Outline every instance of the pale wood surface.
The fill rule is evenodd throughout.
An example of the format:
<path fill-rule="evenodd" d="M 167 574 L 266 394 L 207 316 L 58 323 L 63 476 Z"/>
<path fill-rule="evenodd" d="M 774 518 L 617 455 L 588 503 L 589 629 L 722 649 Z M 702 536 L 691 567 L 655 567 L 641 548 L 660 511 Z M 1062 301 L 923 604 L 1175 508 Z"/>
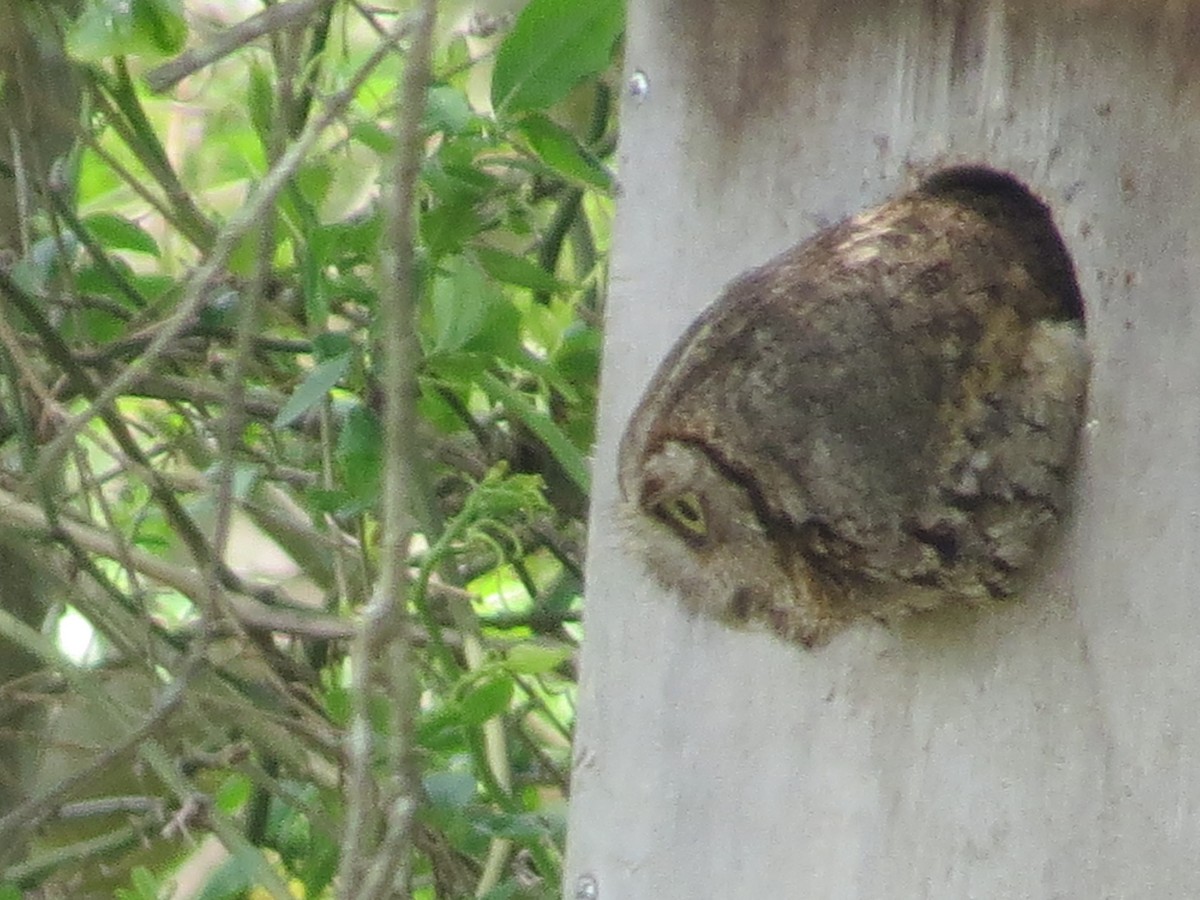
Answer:
<path fill-rule="evenodd" d="M 575 896 L 579 876 L 593 877 L 599 900 L 699 898 L 885 898 L 1200 897 L 1200 220 L 1200 69 L 1193 3 L 1026 3 L 1017 12 L 1001 2 L 823 2 L 632 0 L 626 71 L 643 70 L 650 90 L 624 105 L 620 200 L 610 300 L 589 571 L 588 609 L 565 897 Z M 1094 369 L 1076 516 L 1047 574 L 1017 603 L 983 614 L 943 614 L 894 630 L 862 625 L 815 653 L 688 619 L 621 547 L 613 512 L 616 439 L 653 368 L 685 326 L 731 277 L 826 225 L 911 185 L 930 166 L 981 161 L 1017 174 L 1049 202 L 1076 263 L 1087 305 Z"/>

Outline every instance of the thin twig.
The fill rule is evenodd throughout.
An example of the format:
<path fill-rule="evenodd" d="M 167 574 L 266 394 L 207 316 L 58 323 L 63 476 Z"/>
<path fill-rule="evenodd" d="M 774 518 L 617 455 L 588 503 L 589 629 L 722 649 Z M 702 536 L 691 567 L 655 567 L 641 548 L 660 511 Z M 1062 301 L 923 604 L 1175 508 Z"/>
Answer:
<path fill-rule="evenodd" d="M 400 627 L 409 578 L 408 560 L 419 444 L 417 440 L 416 379 L 420 350 L 417 342 L 416 203 L 424 146 L 421 126 L 429 82 L 436 0 L 423 0 L 418 10 L 398 105 L 404 116 L 398 134 L 389 218 L 389 240 L 384 255 L 386 277 L 379 298 L 384 428 L 384 470 L 382 506 L 381 574 L 352 648 L 353 710 L 346 795 L 347 822 L 339 889 L 342 897 L 366 898 L 404 895 L 412 850 L 412 822 L 420 789 L 411 752 L 416 695 L 415 671 Z M 375 745 L 370 716 L 374 684 L 384 684 L 391 728 L 382 754 L 386 764 L 379 778 L 372 778 Z"/>
<path fill-rule="evenodd" d="M 171 60 L 150 70 L 143 78 L 152 92 L 163 93 L 191 74 L 210 65 L 267 34 L 296 27 L 324 7 L 330 6 L 334 0 L 294 0 L 287 3 L 270 6 L 256 14 L 234 25 L 222 26 L 203 46 L 190 49 Z"/>
<path fill-rule="evenodd" d="M 296 602 L 278 606 L 265 604 L 260 597 L 263 591 L 243 585 L 243 592 L 229 594 L 230 604 L 236 617 L 243 626 L 315 638 L 346 638 L 355 633 L 352 624 L 343 619 L 306 611 Z M 109 532 L 61 517 L 56 524 L 59 530 L 86 551 L 117 560 L 124 560 L 136 571 L 189 597 L 200 595 L 205 589 L 204 579 L 191 569 L 174 565 L 161 558 L 136 547 L 129 547 L 126 553 Z M 50 537 L 55 533 L 42 508 L 4 491 L 0 491 L 0 520 L 12 527 Z M 273 589 L 274 596 L 284 596 L 279 589 Z"/>
<path fill-rule="evenodd" d="M 308 156 L 326 129 L 339 119 L 371 72 L 390 54 L 407 29 L 401 26 L 389 41 L 382 42 L 354 75 L 344 89 L 331 97 L 321 115 L 310 121 L 304 131 L 267 173 L 245 204 L 233 213 L 224 226 L 207 259 L 192 272 L 186 282 L 178 305 L 139 358 L 134 360 L 96 396 L 88 408 L 65 424 L 58 436 L 42 449 L 34 476 L 39 477 L 52 470 L 80 430 L 143 377 L 197 314 L 212 284 L 222 277 L 226 264 L 243 237 L 267 215 L 273 215 L 275 200 Z"/>
<path fill-rule="evenodd" d="M 98 754 L 84 767 L 57 782 L 54 786 L 22 802 L 14 809 L 0 819 L 0 844 L 11 844 L 13 836 L 25 831 L 31 831 L 54 812 L 65 797 L 78 787 L 89 782 L 98 773 L 126 754 L 134 751 L 152 735 L 157 732 L 182 703 L 184 691 L 203 658 L 203 645 L 199 642 L 177 677 L 168 687 L 149 715 L 121 741 Z"/>

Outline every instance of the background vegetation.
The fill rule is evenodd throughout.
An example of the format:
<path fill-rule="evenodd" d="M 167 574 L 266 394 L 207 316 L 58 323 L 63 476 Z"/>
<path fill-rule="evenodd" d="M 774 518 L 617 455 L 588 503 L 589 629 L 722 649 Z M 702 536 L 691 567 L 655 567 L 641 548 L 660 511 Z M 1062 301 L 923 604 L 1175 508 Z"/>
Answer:
<path fill-rule="evenodd" d="M 584 537 L 615 139 L 612 84 L 624 17 L 619 0 L 532 0 L 519 12 L 488 13 L 331 0 L 190 4 L 175 0 L 0 1 L 0 247 L 0 897 L 558 897 L 569 767 Z"/>

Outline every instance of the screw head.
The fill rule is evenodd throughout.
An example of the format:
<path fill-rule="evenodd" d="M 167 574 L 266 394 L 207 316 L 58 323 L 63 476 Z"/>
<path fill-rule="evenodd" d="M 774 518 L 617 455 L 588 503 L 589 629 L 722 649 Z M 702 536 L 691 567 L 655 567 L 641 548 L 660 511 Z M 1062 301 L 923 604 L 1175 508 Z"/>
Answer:
<path fill-rule="evenodd" d="M 593 875 L 586 873 L 577 877 L 574 896 L 575 900 L 598 900 L 599 894 L 598 883 Z"/>

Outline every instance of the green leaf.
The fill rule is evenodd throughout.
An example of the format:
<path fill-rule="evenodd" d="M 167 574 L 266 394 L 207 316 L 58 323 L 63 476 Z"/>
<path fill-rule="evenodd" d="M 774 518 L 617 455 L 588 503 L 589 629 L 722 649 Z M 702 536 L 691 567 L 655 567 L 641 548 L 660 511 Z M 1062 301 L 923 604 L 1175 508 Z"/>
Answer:
<path fill-rule="evenodd" d="M 624 0 L 531 0 L 521 13 L 513 29 L 507 36 L 498 51 L 492 79 L 491 100 L 497 116 L 545 108 L 561 99 L 580 81 L 605 69 L 610 61 L 614 44 L 624 28 Z"/>
<path fill-rule="evenodd" d="M 325 202 L 334 180 L 334 173 L 332 167 L 324 161 L 308 162 L 301 168 L 296 177 L 296 184 L 302 196 L 311 206 L 316 207 Z"/>
<path fill-rule="evenodd" d="M 456 153 L 446 153 L 435 163 L 431 163 L 423 167 L 421 175 L 423 181 L 443 204 L 475 204 L 485 201 L 496 188 L 497 178 L 479 169 L 473 158 L 464 163 L 455 159 Z"/>
<path fill-rule="evenodd" d="M 395 145 L 395 137 L 374 122 L 357 122 L 351 128 L 349 134 L 350 138 L 372 150 L 382 156 L 390 155 Z"/>
<path fill-rule="evenodd" d="M 83 62 L 96 63 L 115 56 L 144 55 L 156 57 L 172 55 L 183 49 L 187 34 L 187 27 L 180 0 L 91 0 L 68 31 L 66 45 L 71 56 Z"/>
<path fill-rule="evenodd" d="M 273 423 L 275 428 L 286 428 L 323 400 L 328 393 L 349 370 L 352 359 L 351 354 L 347 353 L 322 362 L 316 366 L 298 386 L 280 410 Z"/>
<path fill-rule="evenodd" d="M 518 127 L 533 150 L 545 164 L 570 180 L 608 191 L 612 186 L 612 176 L 578 142 L 570 132 L 544 115 L 533 114 L 524 118 Z"/>
<path fill-rule="evenodd" d="M 216 808 L 228 815 L 232 815 L 242 808 L 250 799 L 253 793 L 253 785 L 247 776 L 238 772 L 234 772 L 224 778 L 213 797 Z"/>
<path fill-rule="evenodd" d="M 377 418 L 369 408 L 360 405 L 351 409 L 340 432 L 336 449 L 336 457 L 346 489 L 358 503 L 373 503 L 379 493 L 381 478 L 382 448 L 383 439 L 382 430 Z"/>
<path fill-rule="evenodd" d="M 460 257 L 451 257 L 446 263 L 434 282 L 430 297 L 430 306 L 434 353 L 446 353 L 460 350 L 479 333 L 486 319 L 489 308 L 500 300 L 495 286 L 490 283 L 479 268 Z"/>
<path fill-rule="evenodd" d="M 381 231 L 381 222 L 377 211 L 360 218 L 315 226 L 310 239 L 311 252 L 323 266 L 336 265 L 344 268 L 359 262 L 376 262 Z"/>
<path fill-rule="evenodd" d="M 150 255 L 156 257 L 160 257 L 160 249 L 155 239 L 139 225 L 125 217 L 110 213 L 98 213 L 83 218 L 83 223 L 89 232 L 101 245 L 110 250 L 129 250 Z"/>
<path fill-rule="evenodd" d="M 143 866 L 136 866 L 131 874 L 131 880 L 138 894 L 147 900 L 153 900 L 160 895 L 161 886 L 148 869 Z"/>
<path fill-rule="evenodd" d="M 553 419 L 535 407 L 524 395 L 489 372 L 485 373 L 482 386 L 492 399 L 502 404 L 510 414 L 516 417 L 540 439 L 573 482 L 585 493 L 590 493 L 590 473 L 585 455 L 576 447 Z"/>
<path fill-rule="evenodd" d="M 570 657 L 570 650 L 560 647 L 549 647 L 531 643 L 522 643 L 509 648 L 505 658 L 505 667 L 513 673 L 531 675 L 541 674 L 554 669 Z"/>
<path fill-rule="evenodd" d="M 487 274 L 497 281 L 548 293 L 562 292 L 571 289 L 569 285 L 555 277 L 529 258 L 512 254 L 502 250 L 482 246 L 475 249 L 476 256 Z"/>
<path fill-rule="evenodd" d="M 198 900 L 233 900 L 244 895 L 254 884 L 252 864 L 240 857 L 230 857 L 211 871 L 197 896 Z"/>
<path fill-rule="evenodd" d="M 255 63 L 251 65 L 246 100 L 252 126 L 264 147 L 270 147 L 274 116 L 274 89 L 270 73 L 264 65 Z"/>
<path fill-rule="evenodd" d="M 475 778 L 470 772 L 456 771 L 444 771 L 429 774 L 423 780 L 425 793 L 432 806 L 458 810 L 463 809 L 476 799 L 477 789 Z"/>
<path fill-rule="evenodd" d="M 421 236 L 428 250 L 431 259 L 435 261 L 461 250 L 465 242 L 479 232 L 483 226 L 483 221 L 474 203 L 456 202 L 438 204 L 423 214 L 420 223 Z"/>
<path fill-rule="evenodd" d="M 448 134 L 458 134 L 467 130 L 475 117 L 467 97 L 463 91 L 446 85 L 435 85 L 427 93 L 427 103 L 423 125 L 427 132 L 444 132 Z"/>
<path fill-rule="evenodd" d="M 429 711 L 423 712 L 419 717 L 415 731 L 415 737 L 418 744 L 426 749 L 445 752 L 460 749 L 463 744 L 463 734 L 461 728 L 461 711 L 457 703 L 447 702 Z"/>
<path fill-rule="evenodd" d="M 509 813 L 501 811 L 489 811 L 480 815 L 476 824 L 483 831 L 497 837 L 505 837 L 521 842 L 527 842 L 544 837 L 547 831 L 545 821 L 536 813 Z"/>
<path fill-rule="evenodd" d="M 312 345 L 314 356 L 321 361 L 327 361 L 351 352 L 355 348 L 351 336 L 348 332 L 338 332 L 330 331 L 321 333 L 313 338 Z"/>
<path fill-rule="evenodd" d="M 598 379 L 602 339 L 599 328 L 576 323 L 562 332 L 560 344 L 551 357 L 552 364 L 558 375 L 570 384 L 577 385 L 594 385 Z"/>
<path fill-rule="evenodd" d="M 496 676 L 483 679 L 473 685 L 462 698 L 460 706 L 461 712 L 461 724 L 467 727 L 475 727 L 502 713 L 507 709 L 512 697 L 514 686 L 513 680 L 507 676 Z"/>

